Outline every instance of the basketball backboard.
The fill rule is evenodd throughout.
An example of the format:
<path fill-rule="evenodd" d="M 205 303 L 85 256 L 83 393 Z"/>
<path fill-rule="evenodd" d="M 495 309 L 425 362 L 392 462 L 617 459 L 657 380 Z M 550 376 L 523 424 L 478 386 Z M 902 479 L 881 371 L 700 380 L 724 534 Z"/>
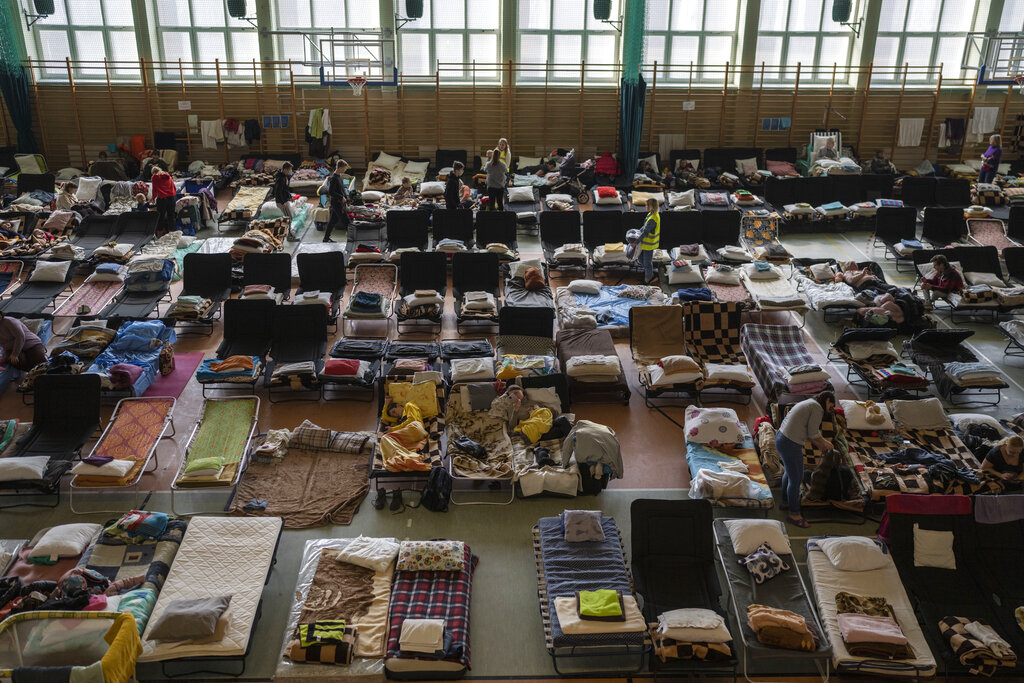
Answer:
<path fill-rule="evenodd" d="M 1024 75 L 1024 34 L 1016 33 L 970 33 L 968 37 L 962 63 L 964 69 L 978 69 L 977 81 L 978 85 L 1018 85 L 1018 76 Z"/>

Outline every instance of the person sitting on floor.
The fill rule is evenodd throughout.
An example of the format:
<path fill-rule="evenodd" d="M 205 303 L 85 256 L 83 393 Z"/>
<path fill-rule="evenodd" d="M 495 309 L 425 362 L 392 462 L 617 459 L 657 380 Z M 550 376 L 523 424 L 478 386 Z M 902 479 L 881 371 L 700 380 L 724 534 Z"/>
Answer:
<path fill-rule="evenodd" d="M 1024 478 L 1021 455 L 1024 450 L 1024 440 L 1019 436 L 1009 436 L 993 446 L 983 460 L 981 470 L 987 472 L 1000 478 L 1006 482 L 1020 483 Z"/>
<path fill-rule="evenodd" d="M 43 343 L 38 336 L 27 328 L 19 319 L 6 316 L 0 311 L 0 346 L 3 352 L 1 361 L 3 365 L 10 365 L 20 370 L 29 370 L 42 363 L 46 362 L 46 351 Z"/>
<path fill-rule="evenodd" d="M 962 291 L 964 287 L 964 282 L 960 273 L 949 264 L 947 257 L 943 254 L 935 254 L 930 261 L 935 271 L 932 276 L 923 278 L 921 288 L 924 293 L 926 307 L 930 307 L 935 298 L 946 298 L 949 294 Z"/>
<path fill-rule="evenodd" d="M 150 204 L 147 202 L 146 197 L 143 193 L 139 193 L 134 196 L 136 206 L 132 208 L 132 212 L 147 212 L 150 208 Z"/>
<path fill-rule="evenodd" d="M 401 184 L 395 193 L 394 198 L 395 202 L 400 202 L 404 200 L 411 199 L 413 194 L 413 189 L 410 177 L 403 177 L 401 180 Z"/>

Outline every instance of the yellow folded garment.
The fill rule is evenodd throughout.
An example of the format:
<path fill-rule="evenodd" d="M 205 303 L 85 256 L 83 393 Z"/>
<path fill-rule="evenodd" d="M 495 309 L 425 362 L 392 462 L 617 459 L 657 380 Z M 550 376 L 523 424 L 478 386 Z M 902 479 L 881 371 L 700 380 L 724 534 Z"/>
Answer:
<path fill-rule="evenodd" d="M 210 364 L 210 369 L 215 372 L 222 372 L 232 370 L 242 370 L 251 371 L 255 368 L 251 356 L 239 355 L 229 356 L 229 357 L 222 361 Z"/>
<path fill-rule="evenodd" d="M 553 416 L 550 410 L 546 408 L 537 408 L 531 412 L 530 417 L 522 421 L 516 426 L 515 431 L 521 432 L 527 436 L 532 443 L 536 443 L 540 438 L 544 434 L 551 430 L 553 422 Z"/>
<path fill-rule="evenodd" d="M 624 243 L 619 242 L 615 243 L 606 243 L 604 246 L 605 253 L 621 252 L 625 252 L 625 247 Z"/>
<path fill-rule="evenodd" d="M 100 663 L 104 681 L 111 683 L 126 683 L 134 679 L 136 659 L 143 651 L 139 634 L 133 617 L 129 614 L 119 614 L 114 620 L 113 624 L 105 635 L 105 640 L 110 646 L 102 658 Z"/>
<path fill-rule="evenodd" d="M 385 435 L 412 451 L 419 451 L 428 441 L 428 434 L 421 422 L 417 421 L 411 421 L 399 428 L 389 430 Z"/>
<path fill-rule="evenodd" d="M 647 628 L 645 621 L 637 606 L 635 598 L 631 595 L 623 595 L 623 602 L 625 621 L 600 621 L 581 619 L 578 614 L 576 597 L 556 597 L 554 601 L 557 619 L 562 630 L 566 635 L 644 632 Z"/>

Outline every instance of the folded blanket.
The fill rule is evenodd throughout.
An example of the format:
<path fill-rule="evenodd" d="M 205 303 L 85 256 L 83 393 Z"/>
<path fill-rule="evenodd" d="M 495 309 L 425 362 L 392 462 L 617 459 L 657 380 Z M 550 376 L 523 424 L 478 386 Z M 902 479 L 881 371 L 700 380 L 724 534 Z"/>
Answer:
<path fill-rule="evenodd" d="M 610 378 L 616 377 L 621 374 L 622 369 L 618 356 L 612 355 L 607 356 L 599 355 L 581 355 L 570 358 L 566 365 L 566 372 L 570 377 L 593 376 L 604 376 Z"/>
<path fill-rule="evenodd" d="M 980 362 L 952 362 L 945 366 L 946 373 L 955 380 L 962 382 L 967 381 L 987 379 L 999 379 L 1001 375 L 997 368 L 989 364 Z"/>
<path fill-rule="evenodd" d="M 496 310 L 496 305 L 494 295 L 489 292 L 479 291 L 466 292 L 464 296 L 465 301 L 462 308 L 466 311 L 485 312 L 490 312 Z"/>
<path fill-rule="evenodd" d="M 637 606 L 635 598 L 631 595 L 625 595 L 622 600 L 626 620 L 612 622 L 581 619 L 577 612 L 577 600 L 576 596 L 568 597 L 556 597 L 554 600 L 557 620 L 564 634 L 571 635 L 621 633 L 643 632 L 647 630 L 647 626 Z"/>
<path fill-rule="evenodd" d="M 130 388 L 141 376 L 144 370 L 139 366 L 128 363 L 119 363 L 112 366 L 109 371 L 111 382 L 114 388 L 120 390 L 124 390 Z"/>
<path fill-rule="evenodd" d="M 356 312 L 374 313 L 381 312 L 382 308 L 382 296 L 378 293 L 358 292 L 352 297 L 350 305 L 352 310 Z"/>

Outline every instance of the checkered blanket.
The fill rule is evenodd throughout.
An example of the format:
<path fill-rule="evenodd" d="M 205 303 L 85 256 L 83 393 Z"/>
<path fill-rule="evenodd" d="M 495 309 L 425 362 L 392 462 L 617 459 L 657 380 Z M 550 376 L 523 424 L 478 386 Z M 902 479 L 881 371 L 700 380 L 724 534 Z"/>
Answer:
<path fill-rule="evenodd" d="M 683 305 L 684 325 L 684 340 L 687 351 L 694 359 L 702 363 L 731 364 L 747 364 L 740 342 L 741 308 L 737 303 L 692 302 Z"/>
<path fill-rule="evenodd" d="M 393 577 L 389 613 L 388 658 L 407 657 L 400 652 L 399 643 L 402 625 L 406 619 L 444 619 L 446 631 L 451 634 L 452 650 L 445 661 L 457 662 L 469 668 L 470 664 L 470 609 L 472 577 L 479 558 L 472 555 L 470 547 L 465 545 L 465 568 L 460 571 L 396 571 Z"/>
<path fill-rule="evenodd" d="M 966 624 L 976 621 L 982 625 L 989 626 L 984 620 L 954 616 L 946 616 L 940 620 L 938 626 L 940 634 L 955 654 L 962 665 L 968 668 L 969 672 L 974 675 L 992 676 L 1001 666 L 1012 668 L 1016 666 L 1017 658 L 1015 653 L 1002 657 L 997 657 L 990 648 L 980 641 L 970 635 L 966 628 Z"/>
<path fill-rule="evenodd" d="M 741 328 L 741 347 L 770 403 L 777 401 L 780 395 L 789 392 L 786 368 L 798 365 L 816 363 L 803 341 L 802 331 L 794 326 L 767 325 L 748 323 Z"/>
<path fill-rule="evenodd" d="M 256 173 L 242 177 L 231 183 L 231 187 L 235 188 L 241 186 L 249 186 L 272 185 L 274 181 L 274 175 L 266 173 Z"/>

